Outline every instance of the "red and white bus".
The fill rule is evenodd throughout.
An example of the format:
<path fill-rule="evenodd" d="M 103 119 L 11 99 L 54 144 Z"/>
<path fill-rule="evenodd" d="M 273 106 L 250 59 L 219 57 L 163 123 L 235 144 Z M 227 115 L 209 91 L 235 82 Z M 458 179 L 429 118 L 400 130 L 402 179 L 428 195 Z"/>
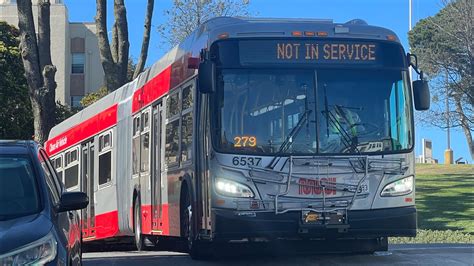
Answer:
<path fill-rule="evenodd" d="M 429 108 L 429 90 L 416 66 L 416 57 L 405 53 L 396 35 L 390 30 L 368 25 L 360 19 L 341 24 L 326 20 L 251 19 L 222 17 L 209 20 L 184 41 L 166 54 L 137 78 L 53 128 L 45 146 L 68 190 L 86 191 L 90 198 L 90 205 L 82 214 L 84 242 L 103 240 L 113 241 L 133 236 L 138 249 L 142 249 L 146 238 L 171 236 L 187 238 L 190 253 L 195 259 L 207 253 L 206 245 L 215 241 L 289 238 L 348 239 L 371 243 L 369 251 L 386 249 L 388 236 L 414 236 L 416 232 L 413 103 L 418 111 Z M 408 73 L 410 64 L 420 75 L 422 79 L 411 83 Z"/>

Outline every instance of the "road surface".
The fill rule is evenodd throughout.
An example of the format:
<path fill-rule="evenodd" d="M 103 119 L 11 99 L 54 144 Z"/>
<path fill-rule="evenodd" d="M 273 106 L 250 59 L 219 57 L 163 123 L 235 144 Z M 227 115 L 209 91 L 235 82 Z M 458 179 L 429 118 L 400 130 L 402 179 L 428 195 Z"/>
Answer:
<path fill-rule="evenodd" d="M 246 254 L 245 256 L 228 254 L 222 255 L 211 261 L 193 261 L 187 254 L 183 253 L 163 251 L 150 251 L 140 252 L 132 251 L 84 253 L 83 263 L 87 266 L 92 265 L 123 265 L 127 266 L 136 265 L 170 265 L 174 266 L 189 265 L 224 265 L 228 266 L 235 265 L 348 265 L 445 265 L 474 265 L 474 245 L 460 245 L 441 244 L 437 245 L 391 245 L 388 252 L 378 252 L 374 254 L 368 255 L 332 254 L 287 254 L 284 252 L 262 254 L 257 251 L 252 254 Z"/>

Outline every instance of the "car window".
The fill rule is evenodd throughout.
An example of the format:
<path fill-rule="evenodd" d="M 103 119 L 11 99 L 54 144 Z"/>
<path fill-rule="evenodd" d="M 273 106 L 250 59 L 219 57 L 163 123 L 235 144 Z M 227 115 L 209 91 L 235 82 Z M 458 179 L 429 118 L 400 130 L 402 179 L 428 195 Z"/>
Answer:
<path fill-rule="evenodd" d="M 35 173 L 33 169 L 31 160 L 25 155 L 12 155 L 0 155 L 0 220 L 6 220 L 33 214 L 37 213 L 41 210 L 41 206 L 38 187 Z"/>
<path fill-rule="evenodd" d="M 41 165 L 43 170 L 44 170 L 47 187 L 53 201 L 53 205 L 58 205 L 60 201 L 61 192 L 61 188 L 59 183 L 58 182 L 56 173 L 50 162 L 48 157 L 43 153 L 45 152 L 40 151 L 39 160 L 40 158 Z"/>
<path fill-rule="evenodd" d="M 52 161 L 51 160 L 44 150 L 40 150 L 41 153 L 45 159 L 46 163 L 47 166 L 51 173 L 56 187 L 61 195 L 64 190 L 64 186 L 62 180 L 60 176 L 57 172 Z"/>

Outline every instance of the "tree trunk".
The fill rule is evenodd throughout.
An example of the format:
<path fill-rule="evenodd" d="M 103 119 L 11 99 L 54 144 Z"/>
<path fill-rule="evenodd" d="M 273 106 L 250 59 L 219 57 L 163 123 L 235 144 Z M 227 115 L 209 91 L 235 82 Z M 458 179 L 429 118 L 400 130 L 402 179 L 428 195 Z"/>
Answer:
<path fill-rule="evenodd" d="M 118 88 L 127 82 L 127 75 L 129 55 L 128 25 L 127 22 L 126 9 L 124 4 L 124 0 L 114 0 L 114 10 L 115 22 L 117 26 L 118 52 L 118 57 L 116 63 L 117 67 L 117 71 L 119 74 L 119 84 L 114 90 Z"/>
<path fill-rule="evenodd" d="M 123 0 L 115 0 L 114 5 L 115 23 L 112 32 L 112 51 L 107 33 L 107 5 L 106 0 L 96 0 L 97 9 L 96 10 L 96 24 L 98 41 L 101 61 L 105 75 L 104 80 L 105 85 L 109 91 L 114 91 L 127 82 L 127 74 L 129 50 L 128 33 L 128 28 L 126 16 L 126 11 Z"/>
<path fill-rule="evenodd" d="M 17 5 L 19 22 L 20 38 L 20 48 L 25 71 L 25 76 L 27 80 L 34 118 L 34 122 L 35 140 L 43 144 L 47 140 L 50 129 L 54 126 L 55 120 L 55 92 L 56 86 L 55 79 L 56 67 L 51 63 L 50 40 L 50 5 L 48 0 L 38 0 L 39 9 L 38 16 L 38 41 L 36 36 L 31 0 L 18 0 Z"/>
<path fill-rule="evenodd" d="M 458 97 L 455 97 L 455 104 L 457 113 L 460 115 L 461 119 L 461 126 L 465 135 L 469 150 L 470 151 L 471 159 L 474 159 L 474 143 L 472 137 L 472 133 L 470 129 L 468 121 L 466 117 L 462 106 L 461 101 Z"/>
<path fill-rule="evenodd" d="M 141 51 L 138 63 L 137 63 L 135 71 L 133 75 L 133 79 L 135 79 L 143 70 L 146 62 L 149 46 L 150 36 L 151 24 L 154 6 L 154 0 L 148 0 L 147 9 L 145 18 L 144 29 L 144 33 Z"/>

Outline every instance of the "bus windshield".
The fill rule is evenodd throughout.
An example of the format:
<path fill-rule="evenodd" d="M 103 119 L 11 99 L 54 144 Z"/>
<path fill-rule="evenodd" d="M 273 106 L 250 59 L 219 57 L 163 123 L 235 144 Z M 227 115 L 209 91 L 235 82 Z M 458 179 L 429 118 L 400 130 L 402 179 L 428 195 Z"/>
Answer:
<path fill-rule="evenodd" d="M 392 152 L 411 149 L 413 140 L 411 101 L 406 71 L 385 68 L 371 69 L 359 68 L 355 69 L 341 68 L 311 69 L 306 68 L 292 69 L 234 68 L 230 69 L 220 68 L 218 72 L 217 84 L 215 129 L 218 134 L 215 139 L 216 148 L 222 152 L 264 155 L 287 154 L 300 155 L 323 154 L 354 154 Z"/>

